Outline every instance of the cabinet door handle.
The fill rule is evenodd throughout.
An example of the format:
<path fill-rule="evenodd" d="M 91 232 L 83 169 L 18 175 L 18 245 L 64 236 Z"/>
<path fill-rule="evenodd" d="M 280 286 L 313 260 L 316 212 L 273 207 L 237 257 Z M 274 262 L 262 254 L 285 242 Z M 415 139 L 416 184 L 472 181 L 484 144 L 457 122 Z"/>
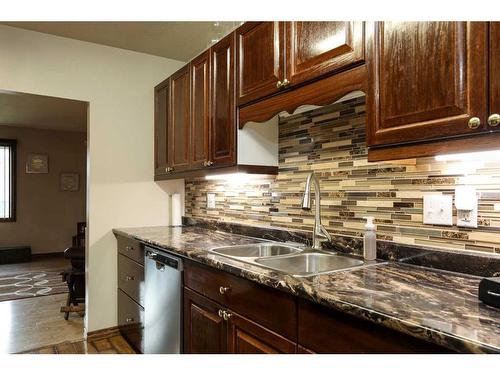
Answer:
<path fill-rule="evenodd" d="M 480 126 L 481 122 L 479 118 L 477 117 L 473 117 L 469 119 L 468 123 L 468 127 L 471 129 L 476 129 Z"/>
<path fill-rule="evenodd" d="M 220 286 L 219 291 L 220 294 L 223 295 L 227 293 L 232 289 L 229 287 Z"/>
<path fill-rule="evenodd" d="M 282 87 L 287 87 L 290 83 L 290 81 L 289 80 L 285 78 L 282 83 Z"/>
<path fill-rule="evenodd" d="M 209 161 L 206 162 L 206 166 L 211 166 L 215 163 L 214 162 L 209 160 Z"/>
<path fill-rule="evenodd" d="M 276 86 L 279 90 L 282 86 L 283 88 L 283 82 L 280 80 L 278 80 L 276 84 Z"/>
<path fill-rule="evenodd" d="M 126 275 L 125 278 L 126 281 L 131 281 L 135 280 L 135 277 L 134 276 Z"/>
<path fill-rule="evenodd" d="M 226 311 L 223 311 L 223 318 L 226 322 L 227 321 L 232 317 L 232 314 Z"/>
<path fill-rule="evenodd" d="M 219 309 L 218 312 L 218 316 L 222 318 L 224 317 L 225 311 L 221 309 Z"/>
<path fill-rule="evenodd" d="M 500 115 L 496 113 L 495 114 L 491 114 L 488 118 L 487 123 L 488 121 L 489 126 L 494 127 L 496 127 L 499 123 L 500 125 Z"/>
<path fill-rule="evenodd" d="M 134 251 L 134 247 L 132 246 L 127 246 L 126 245 L 125 250 L 130 251 Z"/>
<path fill-rule="evenodd" d="M 134 318 L 129 318 L 131 317 L 127 318 L 126 317 L 126 322 L 129 323 L 134 322 Z"/>

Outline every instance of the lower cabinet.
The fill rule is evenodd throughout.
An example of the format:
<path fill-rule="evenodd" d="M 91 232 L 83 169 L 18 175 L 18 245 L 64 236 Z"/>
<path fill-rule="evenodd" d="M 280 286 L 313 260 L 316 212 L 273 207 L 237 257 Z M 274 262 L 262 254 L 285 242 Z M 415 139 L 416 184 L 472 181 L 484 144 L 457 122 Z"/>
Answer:
<path fill-rule="evenodd" d="M 447 349 L 403 333 L 291 295 L 232 275 L 226 272 L 207 267 L 191 261 L 184 261 L 184 353 L 261 353 L 297 353 L 301 354 L 328 353 L 449 353 Z"/>
<path fill-rule="evenodd" d="M 234 312 L 215 302 L 185 287 L 184 292 L 184 353 L 195 354 L 205 353 L 206 354 L 223 353 L 246 354 L 262 354 L 295 353 L 297 348 L 295 343 L 239 314 Z"/>

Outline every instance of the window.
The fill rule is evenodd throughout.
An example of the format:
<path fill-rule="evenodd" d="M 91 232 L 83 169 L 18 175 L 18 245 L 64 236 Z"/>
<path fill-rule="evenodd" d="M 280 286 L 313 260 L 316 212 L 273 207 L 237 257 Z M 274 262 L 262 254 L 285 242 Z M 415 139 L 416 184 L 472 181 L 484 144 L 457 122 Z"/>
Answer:
<path fill-rule="evenodd" d="M 15 210 L 16 204 L 15 199 L 16 155 L 16 141 L 12 140 L 0 139 L 0 221 L 15 221 Z"/>

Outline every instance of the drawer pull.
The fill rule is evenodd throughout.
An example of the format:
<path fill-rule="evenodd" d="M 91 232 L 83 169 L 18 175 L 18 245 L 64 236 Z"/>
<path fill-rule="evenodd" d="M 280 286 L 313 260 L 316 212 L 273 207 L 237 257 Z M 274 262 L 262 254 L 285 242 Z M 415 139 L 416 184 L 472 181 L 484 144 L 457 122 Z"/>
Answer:
<path fill-rule="evenodd" d="M 129 323 L 130 323 L 134 322 L 134 318 L 128 317 L 130 318 L 126 318 L 126 322 Z"/>
<path fill-rule="evenodd" d="M 128 251 L 134 251 L 134 247 L 132 246 L 127 246 L 124 248 Z"/>
<path fill-rule="evenodd" d="M 222 318 L 223 318 L 224 322 L 225 321 L 229 320 L 232 316 L 233 315 L 225 310 L 219 309 L 218 312 L 218 316 Z"/>
<path fill-rule="evenodd" d="M 135 280 L 135 277 L 133 276 L 126 275 L 125 278 L 126 281 L 131 281 Z"/>
<path fill-rule="evenodd" d="M 227 293 L 232 289 L 229 287 L 220 286 L 219 291 L 220 294 L 223 295 Z"/>

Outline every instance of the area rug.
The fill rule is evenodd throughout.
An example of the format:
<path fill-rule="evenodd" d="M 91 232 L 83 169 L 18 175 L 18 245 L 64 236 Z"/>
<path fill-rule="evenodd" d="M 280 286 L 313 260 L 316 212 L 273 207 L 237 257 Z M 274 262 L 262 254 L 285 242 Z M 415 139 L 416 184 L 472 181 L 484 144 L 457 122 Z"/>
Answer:
<path fill-rule="evenodd" d="M 36 272 L 27 272 L 5 276 L 0 276 L 0 302 L 8 300 L 12 300 L 57 294 L 66 293 L 69 291 L 66 283 L 62 281 L 62 278 L 59 272 L 34 271 Z"/>

